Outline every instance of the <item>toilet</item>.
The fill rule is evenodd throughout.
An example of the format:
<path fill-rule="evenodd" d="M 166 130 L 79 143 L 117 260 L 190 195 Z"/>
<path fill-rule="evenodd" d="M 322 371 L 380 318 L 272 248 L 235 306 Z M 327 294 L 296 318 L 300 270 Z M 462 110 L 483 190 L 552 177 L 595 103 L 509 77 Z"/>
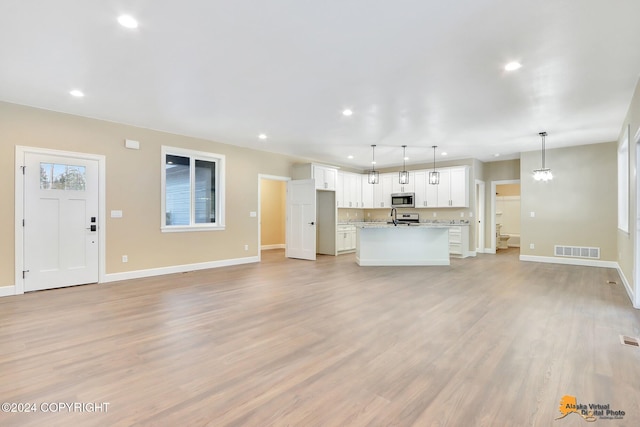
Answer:
<path fill-rule="evenodd" d="M 510 237 L 510 235 L 506 234 L 501 234 L 501 230 L 502 224 L 496 224 L 496 249 L 508 249 L 508 241 Z"/>

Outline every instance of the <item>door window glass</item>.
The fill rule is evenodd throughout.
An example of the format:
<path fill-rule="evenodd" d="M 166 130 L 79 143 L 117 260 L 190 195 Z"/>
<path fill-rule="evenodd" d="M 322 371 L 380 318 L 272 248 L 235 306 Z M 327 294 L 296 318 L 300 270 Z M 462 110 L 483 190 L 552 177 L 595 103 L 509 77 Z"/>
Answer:
<path fill-rule="evenodd" d="M 68 165 L 49 163 L 40 163 L 40 189 L 46 189 L 84 191 L 86 187 L 86 167 L 77 165 Z"/>

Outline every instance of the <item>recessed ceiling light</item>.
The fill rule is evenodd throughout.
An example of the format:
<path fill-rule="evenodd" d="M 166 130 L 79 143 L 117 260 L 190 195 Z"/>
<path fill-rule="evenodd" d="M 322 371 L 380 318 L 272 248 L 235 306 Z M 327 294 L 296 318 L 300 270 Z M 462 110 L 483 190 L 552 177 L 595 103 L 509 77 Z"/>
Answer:
<path fill-rule="evenodd" d="M 263 133 L 262 132 L 259 136 L 258 134 L 258 138 L 262 140 L 263 140 L 267 139 L 267 135 Z"/>
<path fill-rule="evenodd" d="M 82 91 L 75 89 L 69 92 L 72 96 L 77 97 L 84 97 L 84 93 Z"/>
<path fill-rule="evenodd" d="M 348 157 L 348 159 L 352 159 L 355 157 L 352 155 L 348 155 L 347 159 Z"/>
<path fill-rule="evenodd" d="M 349 109 L 344 109 L 346 110 L 343 110 L 342 114 L 345 116 L 351 116 L 353 113 L 353 111 Z"/>
<path fill-rule="evenodd" d="M 373 161 L 370 163 L 374 165 L 377 163 L 374 161 Z"/>
<path fill-rule="evenodd" d="M 499 157 L 500 155 L 500 153 L 496 153 L 495 152 L 494 157 Z"/>
<path fill-rule="evenodd" d="M 406 157 L 406 156 L 402 159 L 405 161 L 409 160 L 409 157 Z"/>
<path fill-rule="evenodd" d="M 522 66 L 523 65 L 516 61 L 512 62 L 511 62 L 505 65 L 504 69 L 507 71 L 513 71 L 517 70 L 522 67 Z"/>
<path fill-rule="evenodd" d="M 123 27 L 131 29 L 134 29 L 138 27 L 138 23 L 136 19 L 129 15 L 122 15 L 118 17 L 118 21 Z"/>
<path fill-rule="evenodd" d="M 449 154 L 447 152 L 443 152 L 442 151 L 441 156 L 446 156 Z"/>

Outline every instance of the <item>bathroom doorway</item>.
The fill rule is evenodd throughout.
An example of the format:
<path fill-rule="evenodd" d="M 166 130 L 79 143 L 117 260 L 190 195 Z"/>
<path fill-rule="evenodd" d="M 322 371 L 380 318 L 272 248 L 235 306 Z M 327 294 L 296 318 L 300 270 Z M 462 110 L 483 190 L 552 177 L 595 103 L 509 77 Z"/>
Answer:
<path fill-rule="evenodd" d="M 519 252 L 520 244 L 521 202 L 520 181 L 516 182 L 496 182 L 494 196 L 495 200 L 494 219 L 495 224 L 493 234 L 495 241 L 495 249 L 497 254 L 509 252 Z"/>
<path fill-rule="evenodd" d="M 496 253 L 501 253 L 506 250 L 516 251 L 520 252 L 520 182 L 511 184 L 502 184 L 496 185 L 496 208 L 495 215 L 496 229 L 495 233 L 496 239 Z"/>

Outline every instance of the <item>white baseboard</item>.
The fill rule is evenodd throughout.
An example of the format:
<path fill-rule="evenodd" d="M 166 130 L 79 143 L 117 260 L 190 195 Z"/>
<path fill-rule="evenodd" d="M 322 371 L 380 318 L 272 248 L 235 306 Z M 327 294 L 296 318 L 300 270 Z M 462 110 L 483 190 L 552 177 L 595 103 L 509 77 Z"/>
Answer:
<path fill-rule="evenodd" d="M 496 249 L 494 248 L 485 248 L 483 252 L 483 253 L 490 254 L 496 254 Z"/>
<path fill-rule="evenodd" d="M 261 250 L 266 250 L 281 249 L 285 249 L 286 245 L 284 244 L 274 244 L 272 245 L 263 245 L 261 246 Z"/>
<path fill-rule="evenodd" d="M 148 277 L 192 271 L 230 266 L 244 264 L 259 262 L 258 255 L 250 257 L 198 263 L 157 268 L 117 273 L 105 274 L 105 280 L 101 283 L 106 283 L 124 280 L 134 279 Z"/>
<path fill-rule="evenodd" d="M 11 285 L 12 286 L 6 286 L 0 287 L 0 297 L 11 296 L 15 295 L 15 286 Z"/>
<path fill-rule="evenodd" d="M 475 251 L 469 251 L 469 253 L 468 253 L 470 257 L 475 257 L 477 256 L 477 252 Z"/>
<path fill-rule="evenodd" d="M 588 266 L 595 267 L 614 268 L 618 268 L 617 262 L 613 261 L 606 261 L 585 259 L 569 258 L 552 257 L 540 256 L 524 255 L 520 255 L 519 259 L 522 261 L 526 261 L 546 263 L 562 264 L 569 265 Z"/>

